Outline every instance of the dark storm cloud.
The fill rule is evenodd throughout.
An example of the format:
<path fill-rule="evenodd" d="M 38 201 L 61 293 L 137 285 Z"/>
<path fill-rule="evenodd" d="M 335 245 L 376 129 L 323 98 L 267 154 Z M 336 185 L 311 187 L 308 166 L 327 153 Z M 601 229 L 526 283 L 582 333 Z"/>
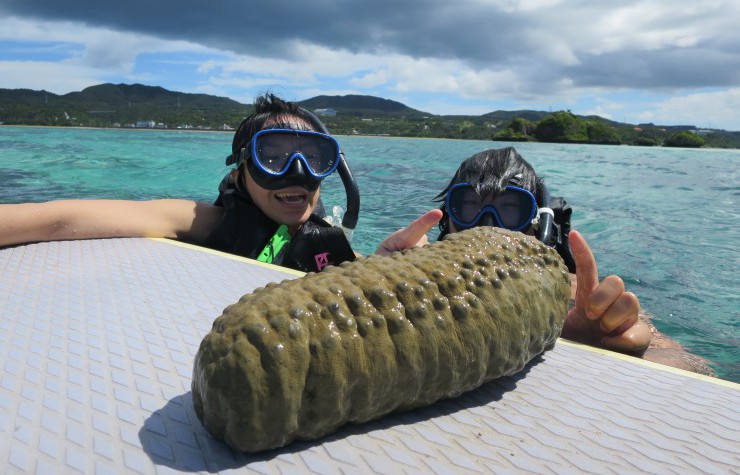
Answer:
<path fill-rule="evenodd" d="M 287 48 L 291 41 L 301 40 L 335 49 L 343 48 L 352 51 L 369 51 L 385 49 L 415 56 L 492 58 L 502 48 L 498 41 L 493 41 L 493 32 L 517 29 L 511 18 L 496 25 L 497 19 L 504 19 L 502 14 L 489 7 L 460 7 L 451 2 L 418 0 L 404 1 L 330 1 L 322 0 L 307 2 L 264 1 L 254 2 L 231 0 L 194 3 L 191 7 L 185 2 L 172 0 L 107 2 L 78 2 L 71 0 L 4 0 L 0 8 L 10 14 L 41 19 L 80 21 L 92 26 L 101 26 L 122 31 L 133 31 L 170 39 L 184 39 L 210 46 L 255 55 L 273 55 L 288 56 L 292 53 Z M 488 17 L 482 22 L 480 16 Z"/>
<path fill-rule="evenodd" d="M 75 21 L 125 32 L 135 32 L 173 40 L 186 40 L 203 45 L 242 54 L 289 59 L 296 54 L 292 45 L 299 41 L 326 47 L 373 54 L 398 53 L 417 58 L 459 59 L 472 69 L 530 71 L 548 71 L 537 79 L 552 81 L 567 78 L 575 85 L 645 88 L 735 86 L 739 83 L 740 55 L 737 50 L 740 38 L 736 28 L 720 30 L 716 37 L 682 47 L 668 43 L 647 49 L 633 43 L 609 52 L 590 52 L 591 43 L 601 39 L 596 32 L 589 30 L 589 20 L 608 20 L 617 7 L 582 1 L 574 1 L 530 11 L 507 8 L 519 2 L 452 2 L 448 0 L 360 1 L 315 0 L 310 2 L 217 0 L 209 2 L 189 2 L 169 0 L 131 0 L 119 2 L 56 0 L 1 0 L 0 13 L 26 18 Z M 686 27 L 687 16 L 699 22 L 698 30 L 710 37 L 719 13 L 685 9 L 688 13 L 659 16 L 649 25 L 659 34 Z M 622 1 L 618 7 L 653 8 L 648 2 Z M 666 7 L 680 13 L 671 1 Z"/>
<path fill-rule="evenodd" d="M 629 51 L 584 56 L 580 65 L 563 69 L 566 75 L 574 79 L 575 86 L 590 87 L 612 87 L 636 89 L 710 87 L 740 86 L 740 55 L 720 51 L 697 48 L 683 48 L 678 50 L 641 52 Z"/>

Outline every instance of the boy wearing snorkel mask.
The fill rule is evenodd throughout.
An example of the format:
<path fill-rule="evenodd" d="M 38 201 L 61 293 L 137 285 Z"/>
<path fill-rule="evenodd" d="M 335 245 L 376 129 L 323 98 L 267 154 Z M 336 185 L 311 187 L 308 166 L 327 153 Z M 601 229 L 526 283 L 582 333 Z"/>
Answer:
<path fill-rule="evenodd" d="M 556 249 L 568 267 L 571 275 L 573 305 L 567 314 L 562 336 L 568 339 L 612 350 L 639 355 L 644 359 L 698 373 L 712 375 L 713 371 L 704 359 L 687 351 L 678 343 L 658 331 L 640 311 L 639 299 L 632 293 L 626 291 L 622 279 L 611 274 L 599 282 L 597 266 L 593 255 L 584 238 L 577 231 L 570 231 L 571 209 L 561 197 L 551 197 L 543 180 L 537 176 L 531 165 L 511 147 L 480 152 L 463 161 L 448 185 L 435 199 L 443 202 L 440 209 L 429 212 L 406 230 L 423 221 L 428 223 L 437 217 L 441 240 L 446 234 L 484 225 L 497 226 L 531 235 Z"/>
<path fill-rule="evenodd" d="M 581 235 L 575 231 L 570 232 L 570 207 L 561 206 L 557 214 L 566 218 L 554 223 L 555 212 L 551 208 L 550 197 L 543 180 L 537 177 L 532 166 L 511 147 L 501 149 L 493 149 L 478 153 L 463 161 L 447 187 L 435 199 L 441 202 L 440 239 L 448 234 L 483 225 L 495 226 L 536 236 L 540 240 L 556 248 L 571 272 L 573 306 L 568 313 L 562 335 L 563 337 L 591 345 L 621 351 L 640 354 L 647 349 L 651 339 L 651 330 L 638 316 L 640 309 L 638 298 L 632 293 L 625 291 L 624 284 L 619 276 L 611 275 L 599 283 L 596 263 L 589 247 Z"/>
<path fill-rule="evenodd" d="M 576 268 L 568 241 L 570 226 L 571 207 L 560 197 L 551 197 L 544 181 L 536 176 L 534 169 L 511 147 L 501 149 L 494 149 L 475 154 L 462 162 L 449 184 L 434 200 L 445 202 L 441 208 L 444 217 L 439 221 L 440 239 L 449 233 L 484 225 L 495 226 L 536 236 L 539 240 L 556 249 L 571 273 L 575 274 Z"/>
<path fill-rule="evenodd" d="M 359 194 L 336 140 L 328 134 L 321 122 L 309 112 L 270 94 L 256 99 L 256 112 L 244 120 L 235 134 L 227 164 L 238 165 L 220 185 L 220 195 L 214 204 L 178 199 L 162 199 L 141 201 L 119 200 L 62 200 L 40 203 L 0 204 L 0 246 L 58 240 L 122 237 L 160 237 L 176 239 L 304 271 L 319 271 L 327 266 L 355 258 L 347 238 L 356 225 L 359 208 Z M 321 180 L 338 169 L 347 192 L 347 210 L 340 229 L 331 226 L 316 214 Z M 425 234 L 431 225 L 422 220 L 411 228 L 401 230 L 382 243 L 378 253 L 386 254 L 426 240 Z"/>
<path fill-rule="evenodd" d="M 313 114 L 293 104 L 271 95 L 258 98 L 255 104 L 256 112 L 242 122 L 236 132 L 232 144 L 232 153 L 226 160 L 226 165 L 237 165 L 220 185 L 220 194 L 215 204 L 225 209 L 222 219 L 205 241 L 205 246 L 304 271 L 319 271 L 328 265 L 353 260 L 355 256 L 343 231 L 326 223 L 316 212 L 319 201 L 319 191 L 322 180 L 337 170 L 340 165 L 345 167 L 343 178 L 346 187 L 357 193 L 356 187 L 346 166 L 337 141 L 327 133 L 323 125 Z"/>

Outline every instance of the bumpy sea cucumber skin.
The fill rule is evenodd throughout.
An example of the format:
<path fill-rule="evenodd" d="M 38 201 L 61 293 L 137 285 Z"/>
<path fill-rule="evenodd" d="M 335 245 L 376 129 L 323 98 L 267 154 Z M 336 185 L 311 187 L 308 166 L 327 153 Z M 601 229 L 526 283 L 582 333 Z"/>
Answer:
<path fill-rule="evenodd" d="M 568 271 L 556 251 L 525 235 L 490 227 L 480 227 L 448 236 L 444 241 L 385 257 L 374 256 L 256 290 L 225 309 L 203 341 L 195 358 L 192 386 L 195 411 L 209 432 L 238 450 L 253 452 L 279 447 L 295 440 L 311 440 L 332 432 L 345 423 L 361 423 L 395 411 L 417 407 L 460 394 L 493 379 L 520 371 L 531 358 L 552 347 L 562 328 L 570 296 Z"/>

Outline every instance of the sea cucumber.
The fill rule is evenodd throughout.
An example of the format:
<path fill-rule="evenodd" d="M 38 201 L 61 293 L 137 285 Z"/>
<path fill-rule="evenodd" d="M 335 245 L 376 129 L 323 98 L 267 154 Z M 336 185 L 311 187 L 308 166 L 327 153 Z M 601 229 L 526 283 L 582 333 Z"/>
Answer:
<path fill-rule="evenodd" d="M 192 385 L 193 401 L 197 415 L 210 433 L 238 450 L 253 452 L 279 447 L 296 440 L 312 440 L 333 432 L 345 423 L 363 423 L 395 411 L 406 410 L 458 395 L 493 379 L 518 372 L 535 356 L 552 347 L 561 331 L 570 296 L 568 271 L 556 251 L 525 235 L 487 226 L 449 235 L 445 240 L 385 257 L 373 256 L 255 290 L 224 310 L 202 342 L 195 358 Z"/>

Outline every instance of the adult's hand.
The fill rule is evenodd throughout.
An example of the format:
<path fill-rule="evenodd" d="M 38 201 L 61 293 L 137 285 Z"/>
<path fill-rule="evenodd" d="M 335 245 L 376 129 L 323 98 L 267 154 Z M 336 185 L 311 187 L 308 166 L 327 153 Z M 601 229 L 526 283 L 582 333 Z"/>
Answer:
<path fill-rule="evenodd" d="M 375 253 L 381 255 L 388 255 L 393 252 L 415 247 L 419 247 L 428 244 L 427 233 L 437 224 L 442 217 L 442 210 L 435 209 L 427 212 L 404 228 L 393 233 L 380 244 Z"/>
<path fill-rule="evenodd" d="M 562 334 L 564 338 L 613 350 L 632 353 L 643 353 L 650 344 L 651 334 L 649 327 L 638 318 L 640 307 L 639 300 L 635 294 L 626 291 L 622 279 L 615 275 L 609 275 L 599 283 L 598 270 L 595 259 L 585 239 L 576 230 L 569 233 L 569 241 L 576 265 L 576 285 L 574 306 L 568 312 Z"/>

